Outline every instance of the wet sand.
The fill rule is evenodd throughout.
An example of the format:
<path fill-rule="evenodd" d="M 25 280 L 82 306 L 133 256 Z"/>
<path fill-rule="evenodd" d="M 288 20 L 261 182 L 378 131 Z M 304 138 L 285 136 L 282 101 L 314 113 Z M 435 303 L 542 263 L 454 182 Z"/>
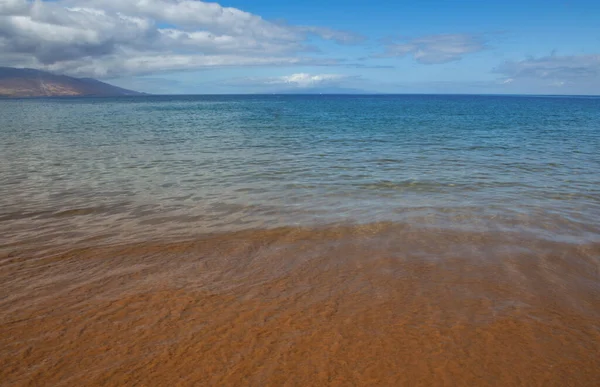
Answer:
<path fill-rule="evenodd" d="M 192 240 L 141 242 L 105 246 L 98 244 L 38 248 L 30 245 L 5 246 L 0 251 L 0 385 L 197 385 L 316 386 L 320 385 L 501 386 L 597 386 L 600 376 L 600 243 L 577 244 L 552 242 L 511 233 L 482 233 L 412 228 L 407 225 L 382 223 L 359 226 L 258 230 L 200 236 Z"/>

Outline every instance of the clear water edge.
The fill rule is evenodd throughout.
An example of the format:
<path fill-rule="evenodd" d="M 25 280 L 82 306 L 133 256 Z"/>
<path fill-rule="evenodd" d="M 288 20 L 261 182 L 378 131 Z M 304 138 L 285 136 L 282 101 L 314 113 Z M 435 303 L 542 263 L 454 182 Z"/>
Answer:
<path fill-rule="evenodd" d="M 92 238 L 97 241 L 143 240 L 158 237 L 190 237 L 204 233 L 287 226 L 315 226 L 331 224 L 394 222 L 426 227 L 524 233 L 536 238 L 582 243 L 600 241 L 600 99 L 481 96 L 227 96 L 147 97 L 136 98 L 7 100 L 0 103 L 0 229 L 5 244 L 76 241 Z"/>

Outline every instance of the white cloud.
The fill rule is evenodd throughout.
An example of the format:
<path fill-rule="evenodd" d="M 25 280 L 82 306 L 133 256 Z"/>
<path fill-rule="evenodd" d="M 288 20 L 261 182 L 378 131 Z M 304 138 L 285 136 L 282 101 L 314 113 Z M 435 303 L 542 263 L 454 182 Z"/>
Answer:
<path fill-rule="evenodd" d="M 21 0 L 0 0 L 0 15 L 5 14 L 16 15 L 27 14 L 28 4 Z"/>
<path fill-rule="evenodd" d="M 176 25 L 180 28 L 186 30 L 193 30 L 202 29 L 211 31 L 217 34 L 236 35 L 246 35 L 254 37 L 265 37 L 270 39 L 287 40 L 294 40 L 298 37 L 292 29 L 269 22 L 256 15 L 232 7 L 223 7 L 219 4 L 193 0 L 67 0 L 63 3 L 85 7 L 117 12 L 144 17 Z"/>
<path fill-rule="evenodd" d="M 303 88 L 316 86 L 320 85 L 336 83 L 348 77 L 340 74 L 319 74 L 313 75 L 306 73 L 297 73 L 291 75 L 272 78 L 265 82 L 269 84 L 283 84 L 295 86 Z"/>
<path fill-rule="evenodd" d="M 290 26 L 267 21 L 259 16 L 238 9 L 195 0 L 61 0 L 50 2 L 19 0 L 0 0 L 0 65 L 35 67 L 80 76 L 111 76 L 221 66 L 323 64 L 332 62 L 305 56 L 312 49 L 307 44 L 308 35 L 316 35 L 324 39 L 347 43 L 359 39 L 352 33 L 320 27 Z"/>
<path fill-rule="evenodd" d="M 391 43 L 386 46 L 386 53 L 382 56 L 392 56 L 403 57 L 407 55 L 412 55 L 417 62 L 424 64 L 437 64 L 460 60 L 463 56 L 481 51 L 486 48 L 485 41 L 479 36 L 464 34 L 441 34 L 427 36 L 411 39 L 407 39 L 399 43 Z"/>
<path fill-rule="evenodd" d="M 248 87 L 262 89 L 281 89 L 285 90 L 292 89 L 305 89 L 323 87 L 338 87 L 350 80 L 359 80 L 359 77 L 341 74 L 323 74 L 295 73 L 293 74 L 274 77 L 251 77 L 232 79 L 225 83 L 229 86 L 235 86 Z"/>
<path fill-rule="evenodd" d="M 263 66 L 267 65 L 280 66 L 311 64 L 320 64 L 325 65 L 333 63 L 325 61 L 319 62 L 315 60 L 295 57 L 265 56 L 261 57 L 253 56 L 225 55 L 181 55 L 154 53 L 137 54 L 132 53 L 127 55 L 114 55 L 97 58 L 91 57 L 70 61 L 63 61 L 47 66 L 46 69 L 52 72 L 63 73 L 84 77 L 90 76 L 102 78 L 131 74 L 151 74 L 163 71 L 169 71 L 197 69 L 216 67 L 247 66 Z"/>

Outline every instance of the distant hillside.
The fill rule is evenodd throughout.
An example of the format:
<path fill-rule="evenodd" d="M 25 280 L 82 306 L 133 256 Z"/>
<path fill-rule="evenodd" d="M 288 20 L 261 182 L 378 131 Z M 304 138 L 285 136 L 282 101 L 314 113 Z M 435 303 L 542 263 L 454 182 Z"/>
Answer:
<path fill-rule="evenodd" d="M 90 78 L 76 78 L 63 75 L 58 75 L 38 70 L 30 69 L 21 69 L 4 67 L 0 67 L 0 97 L 29 97 L 52 96 L 110 96 L 141 95 L 141 93 L 121 88 Z"/>

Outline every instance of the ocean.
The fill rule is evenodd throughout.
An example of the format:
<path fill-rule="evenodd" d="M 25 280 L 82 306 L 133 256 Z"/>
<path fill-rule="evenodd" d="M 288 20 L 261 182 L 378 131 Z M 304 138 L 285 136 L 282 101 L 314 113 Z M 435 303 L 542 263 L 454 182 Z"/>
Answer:
<path fill-rule="evenodd" d="M 122 382 L 133 373 L 140 382 L 279 385 L 288 378 L 310 384 L 442 385 L 446 380 L 468 385 L 592 385 L 600 376 L 600 97 L 421 95 L 251 95 L 243 96 L 155 96 L 104 98 L 26 99 L 0 101 L 0 336 L 0 375 L 4 380 L 55 383 Z M 49 337 L 48 332 L 63 329 L 63 338 Z"/>

